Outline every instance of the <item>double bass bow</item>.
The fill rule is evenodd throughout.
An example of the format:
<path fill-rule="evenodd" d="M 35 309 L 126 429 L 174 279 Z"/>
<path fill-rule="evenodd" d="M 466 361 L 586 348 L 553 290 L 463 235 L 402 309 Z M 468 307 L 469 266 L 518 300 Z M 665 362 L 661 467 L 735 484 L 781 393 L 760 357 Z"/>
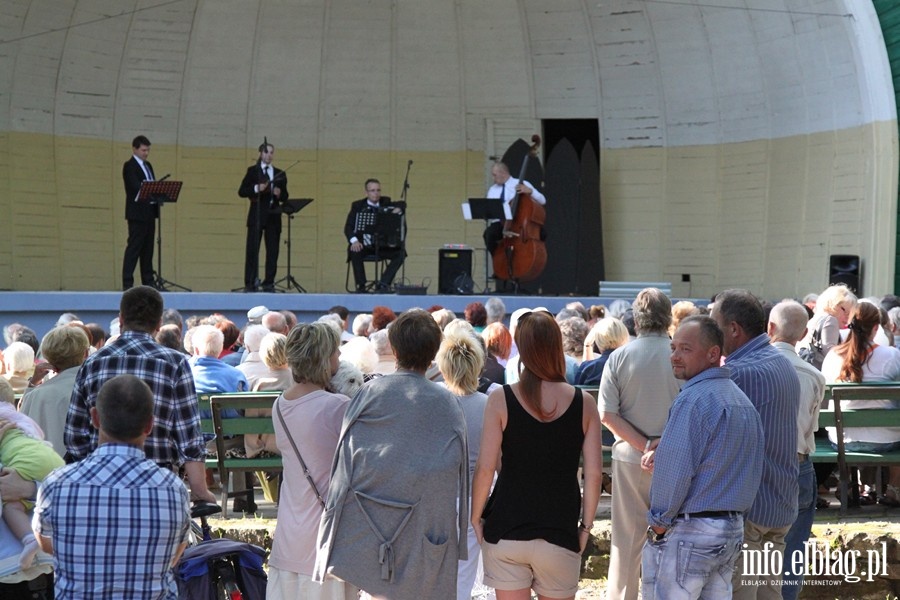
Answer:
<path fill-rule="evenodd" d="M 547 253 L 545 244 L 541 238 L 541 231 L 546 219 L 545 208 L 532 198 L 531 193 L 517 193 L 510 206 L 513 218 L 504 222 L 502 239 L 493 252 L 493 269 L 497 278 L 517 282 L 527 282 L 536 279 L 544 270 L 547 260 Z M 531 148 L 524 158 L 518 180 L 517 186 L 523 183 L 530 158 L 536 157 L 541 143 L 541 137 L 533 134 Z"/>

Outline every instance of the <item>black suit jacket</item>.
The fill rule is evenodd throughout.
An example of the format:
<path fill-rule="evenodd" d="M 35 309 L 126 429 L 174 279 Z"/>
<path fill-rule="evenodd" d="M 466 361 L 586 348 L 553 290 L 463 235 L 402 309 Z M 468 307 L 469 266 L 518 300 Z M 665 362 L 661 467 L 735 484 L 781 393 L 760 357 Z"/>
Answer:
<path fill-rule="evenodd" d="M 126 208 L 125 219 L 132 221 L 150 222 L 154 220 L 158 213 L 158 205 L 136 201 L 142 183 L 146 178 L 145 173 L 134 156 L 123 164 L 123 179 L 126 196 Z M 155 174 L 150 163 L 145 160 L 145 164 L 155 179 Z"/>
<path fill-rule="evenodd" d="M 264 181 L 268 181 L 268 177 L 261 167 L 261 162 L 257 161 L 254 165 L 249 166 L 239 188 L 238 195 L 243 198 L 248 198 L 250 202 L 247 219 L 247 226 L 251 227 L 257 224 L 257 213 L 259 212 L 260 222 L 265 225 L 270 215 L 281 215 L 281 204 L 289 198 L 287 187 L 287 178 L 285 172 L 273 166 L 273 172 L 274 184 L 262 193 L 258 195 L 254 190 L 254 186 Z M 273 187 L 281 190 L 281 196 L 276 200 L 272 194 Z"/>
<path fill-rule="evenodd" d="M 355 230 L 356 220 L 356 215 L 361 212 L 365 212 L 368 207 L 367 198 L 352 202 L 345 224 L 344 233 L 349 244 L 351 238 L 356 237 L 361 243 L 363 238 L 363 232 Z M 379 207 L 384 208 L 398 206 L 405 211 L 405 203 L 401 202 L 396 204 L 391 201 L 390 197 L 382 196 L 379 202 Z"/>

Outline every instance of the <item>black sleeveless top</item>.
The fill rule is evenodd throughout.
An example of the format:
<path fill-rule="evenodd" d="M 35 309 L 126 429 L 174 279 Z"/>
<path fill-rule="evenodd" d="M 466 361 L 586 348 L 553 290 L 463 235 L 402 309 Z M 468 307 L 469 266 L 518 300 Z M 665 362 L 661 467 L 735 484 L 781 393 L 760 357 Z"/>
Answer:
<path fill-rule="evenodd" d="M 484 539 L 494 544 L 501 540 L 528 540 L 541 539 L 574 552 L 579 552 L 578 525 L 580 516 L 581 498 L 577 476 L 584 438 L 583 425 L 582 391 L 577 389 L 569 408 L 558 418 L 549 422 L 538 421 L 521 406 L 508 384 L 504 388 L 508 418 L 501 445 L 501 468 L 497 482 L 484 510 Z"/>

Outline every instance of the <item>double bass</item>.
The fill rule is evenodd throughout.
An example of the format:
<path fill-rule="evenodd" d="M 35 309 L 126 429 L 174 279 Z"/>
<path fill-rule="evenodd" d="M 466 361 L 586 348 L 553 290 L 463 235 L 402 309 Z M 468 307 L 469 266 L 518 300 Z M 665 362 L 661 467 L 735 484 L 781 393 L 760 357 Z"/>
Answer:
<path fill-rule="evenodd" d="M 541 238 L 541 231 L 546 219 L 546 213 L 544 207 L 534 200 L 530 194 L 517 193 L 510 205 L 513 218 L 504 222 L 502 239 L 493 252 L 493 269 L 497 278 L 518 283 L 531 281 L 540 276 L 546 266 L 547 254 L 545 243 Z M 534 135 L 532 139 L 533 144 L 524 159 L 520 172 L 517 185 L 523 182 L 529 160 L 536 155 L 541 142 L 540 136 Z"/>

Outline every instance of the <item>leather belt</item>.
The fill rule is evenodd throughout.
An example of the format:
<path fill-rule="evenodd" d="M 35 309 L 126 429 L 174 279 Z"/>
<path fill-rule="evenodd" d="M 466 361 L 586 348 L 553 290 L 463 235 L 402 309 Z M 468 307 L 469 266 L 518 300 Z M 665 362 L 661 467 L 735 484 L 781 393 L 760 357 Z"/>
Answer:
<path fill-rule="evenodd" d="M 676 518 L 684 518 L 688 519 L 695 518 L 728 518 L 740 516 L 743 514 L 738 511 L 699 511 L 701 512 L 685 513 L 678 514 Z"/>
<path fill-rule="evenodd" d="M 798 458 L 798 462 L 800 463 L 804 463 L 808 461 L 809 459 L 809 454 L 797 453 Z"/>

